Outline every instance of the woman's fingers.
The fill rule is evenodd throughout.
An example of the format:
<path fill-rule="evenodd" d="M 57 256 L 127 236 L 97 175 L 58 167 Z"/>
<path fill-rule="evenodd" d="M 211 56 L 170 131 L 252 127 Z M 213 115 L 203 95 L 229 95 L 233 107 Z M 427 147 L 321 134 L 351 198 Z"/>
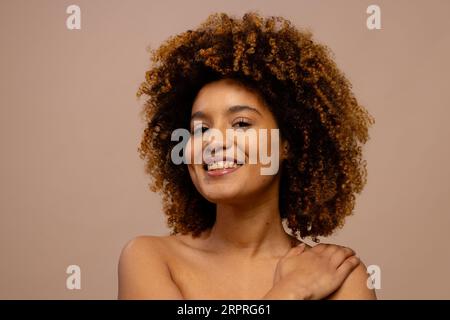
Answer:
<path fill-rule="evenodd" d="M 290 249 L 283 258 L 288 258 L 290 257 L 295 256 L 303 252 L 305 248 L 305 244 L 303 243 L 301 244 L 296 246 Z"/>
<path fill-rule="evenodd" d="M 355 253 L 352 249 L 345 247 L 338 247 L 338 249 L 332 254 L 330 258 L 330 262 L 333 267 L 337 268 L 348 258 L 354 255 L 355 255 Z"/>
<path fill-rule="evenodd" d="M 290 283 L 296 283 L 292 288 L 295 292 L 298 288 L 302 288 L 302 294 L 306 291 L 314 298 L 320 299 L 327 296 L 339 287 L 356 267 L 360 264 L 360 260 L 355 256 L 355 252 L 349 248 L 341 246 L 328 244 L 319 244 L 307 250 L 306 245 L 304 243 L 292 248 L 279 260 L 274 277 L 274 286 L 278 283 L 283 283 L 283 279 L 288 279 Z"/>
<path fill-rule="evenodd" d="M 322 253 L 329 245 L 325 243 L 318 243 L 320 244 L 316 244 L 313 248 L 312 246 L 311 251 L 315 252 L 316 253 Z"/>
<path fill-rule="evenodd" d="M 331 259 L 332 256 L 342 248 L 342 247 L 338 245 L 328 244 L 325 249 L 321 252 L 321 254 Z"/>
<path fill-rule="evenodd" d="M 296 246 L 297 250 L 297 254 L 299 254 L 303 252 L 305 250 L 306 246 L 304 243 L 302 243 Z"/>
<path fill-rule="evenodd" d="M 355 255 L 352 255 L 346 259 L 345 260 L 337 269 L 337 274 L 336 272 L 337 277 L 340 281 L 342 283 L 347 277 L 360 263 L 360 259 Z"/>

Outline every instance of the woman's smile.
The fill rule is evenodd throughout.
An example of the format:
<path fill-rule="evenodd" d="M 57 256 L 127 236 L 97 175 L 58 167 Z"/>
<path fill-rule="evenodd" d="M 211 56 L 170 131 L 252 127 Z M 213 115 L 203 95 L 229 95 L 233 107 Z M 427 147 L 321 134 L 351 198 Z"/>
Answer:
<path fill-rule="evenodd" d="M 233 172 L 240 168 L 243 164 L 243 161 L 238 161 L 231 157 L 223 156 L 219 154 L 214 157 L 209 157 L 208 155 L 205 159 L 203 166 L 203 170 L 205 170 L 208 176 L 215 177 L 222 176 Z"/>
<path fill-rule="evenodd" d="M 220 161 L 205 165 L 204 164 L 204 169 L 205 169 L 208 176 L 215 177 L 226 175 L 234 172 L 239 169 L 242 165 L 243 164 L 237 164 L 236 162 L 228 161 Z"/>

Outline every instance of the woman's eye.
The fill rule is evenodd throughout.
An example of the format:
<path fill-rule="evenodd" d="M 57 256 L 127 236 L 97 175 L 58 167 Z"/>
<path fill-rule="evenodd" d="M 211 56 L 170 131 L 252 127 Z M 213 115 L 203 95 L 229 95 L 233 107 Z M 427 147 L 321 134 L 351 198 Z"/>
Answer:
<path fill-rule="evenodd" d="M 251 124 L 249 122 L 242 120 L 235 122 L 233 125 L 234 128 L 236 126 L 240 128 L 249 127 Z"/>
<path fill-rule="evenodd" d="M 193 130 L 193 134 L 197 133 L 201 131 L 203 134 L 207 129 L 208 131 L 208 127 L 202 126 L 201 127 L 199 126 Z"/>

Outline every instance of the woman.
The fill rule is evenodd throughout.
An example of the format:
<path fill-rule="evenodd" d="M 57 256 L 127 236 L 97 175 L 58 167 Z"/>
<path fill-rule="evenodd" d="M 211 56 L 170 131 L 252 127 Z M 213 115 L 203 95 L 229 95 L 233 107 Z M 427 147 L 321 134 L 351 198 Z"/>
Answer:
<path fill-rule="evenodd" d="M 360 193 L 366 181 L 365 163 L 362 159 L 361 146 L 368 138 L 368 127 L 375 121 L 356 100 L 351 90 L 351 85 L 330 57 L 328 47 L 311 41 L 311 32 L 300 32 L 285 19 L 278 17 L 263 18 L 255 13 L 248 13 L 238 20 L 223 14 L 213 14 L 197 30 L 189 30 L 166 41 L 152 56 L 153 63 L 137 94 L 149 96 L 143 109 L 147 124 L 140 147 L 141 156 L 146 162 L 146 170 L 152 177 L 151 191 L 161 192 L 171 234 L 167 236 L 140 236 L 130 241 L 122 251 L 119 263 L 119 299 L 376 299 L 374 291 L 368 288 L 366 268 L 352 249 L 330 244 L 306 245 L 297 238 L 327 236 L 343 225 L 345 217 L 352 213 L 356 193 Z M 265 140 L 255 140 L 249 135 L 244 141 L 236 139 L 215 139 L 207 132 L 264 131 L 280 133 Z M 253 149 L 261 151 L 263 146 L 276 156 L 276 170 L 271 174 L 262 174 L 263 162 L 250 163 L 249 151 Z M 175 164 L 173 151 L 179 142 L 171 134 L 184 127 L 190 134 L 182 153 L 186 163 Z M 244 162 L 227 153 L 230 149 L 239 152 Z M 287 223 L 290 233 L 285 231 L 282 221 Z M 201 162 L 191 161 L 200 154 Z"/>

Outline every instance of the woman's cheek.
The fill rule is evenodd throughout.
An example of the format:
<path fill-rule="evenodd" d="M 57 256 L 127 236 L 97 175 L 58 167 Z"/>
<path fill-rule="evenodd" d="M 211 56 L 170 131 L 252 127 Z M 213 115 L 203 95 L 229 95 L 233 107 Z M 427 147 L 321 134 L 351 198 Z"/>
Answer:
<path fill-rule="evenodd" d="M 184 163 L 186 163 L 189 168 L 192 163 L 193 156 L 192 151 L 193 153 L 192 142 L 192 138 L 189 138 L 189 139 L 186 144 L 186 146 L 184 152 Z"/>
<path fill-rule="evenodd" d="M 201 139 L 190 137 L 186 144 L 186 145 L 184 153 L 184 160 L 186 164 L 194 165 L 195 164 L 202 164 L 203 159 L 202 158 L 202 144 Z"/>

